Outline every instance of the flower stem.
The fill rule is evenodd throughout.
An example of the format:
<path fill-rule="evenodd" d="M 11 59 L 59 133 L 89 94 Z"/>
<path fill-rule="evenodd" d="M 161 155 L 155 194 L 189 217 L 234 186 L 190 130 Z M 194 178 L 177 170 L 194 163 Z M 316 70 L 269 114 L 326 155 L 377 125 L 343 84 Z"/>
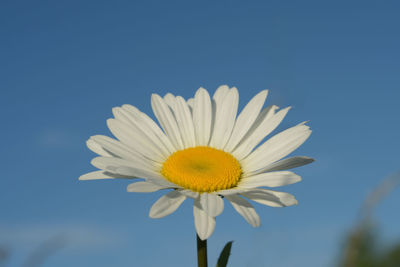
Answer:
<path fill-rule="evenodd" d="M 207 259 L 207 240 L 201 240 L 197 234 L 197 249 L 198 263 L 198 267 L 206 267 L 208 266 Z"/>

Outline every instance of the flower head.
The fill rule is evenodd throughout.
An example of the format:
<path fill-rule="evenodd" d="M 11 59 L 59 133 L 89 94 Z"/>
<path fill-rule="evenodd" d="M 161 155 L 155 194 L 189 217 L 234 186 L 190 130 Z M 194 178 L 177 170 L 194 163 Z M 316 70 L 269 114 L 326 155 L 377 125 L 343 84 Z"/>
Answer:
<path fill-rule="evenodd" d="M 181 97 L 168 94 L 163 98 L 156 94 L 152 95 L 151 102 L 154 113 L 162 128 L 144 113 L 130 105 L 124 105 L 113 109 L 114 118 L 107 121 L 109 129 L 118 140 L 102 135 L 92 136 L 87 142 L 87 146 L 100 156 L 93 159 L 91 163 L 100 170 L 83 175 L 78 179 L 83 180 L 120 178 L 129 179 L 143 178 L 127 186 L 128 192 L 153 192 L 167 189 L 167 193 L 154 203 L 150 210 L 150 218 L 160 218 L 172 213 L 188 198 L 194 199 L 193 211 L 196 230 L 201 239 L 207 239 L 215 229 L 215 218 L 223 211 L 225 198 L 248 223 L 255 227 L 260 226 L 260 220 L 255 210 L 247 199 L 266 205 L 276 207 L 283 207 L 297 204 L 297 200 L 290 194 L 271 190 L 263 187 L 275 187 L 292 184 L 300 181 L 301 177 L 292 172 L 285 170 L 311 163 L 313 159 L 301 156 L 282 159 L 300 146 L 311 134 L 309 127 L 302 123 L 277 134 L 259 145 L 281 122 L 290 108 L 279 110 L 277 106 L 263 107 L 268 91 L 264 90 L 254 96 L 237 117 L 238 102 L 239 98 L 237 89 L 223 85 L 219 87 L 211 99 L 206 89 L 200 88 L 192 99 L 186 101 Z"/>

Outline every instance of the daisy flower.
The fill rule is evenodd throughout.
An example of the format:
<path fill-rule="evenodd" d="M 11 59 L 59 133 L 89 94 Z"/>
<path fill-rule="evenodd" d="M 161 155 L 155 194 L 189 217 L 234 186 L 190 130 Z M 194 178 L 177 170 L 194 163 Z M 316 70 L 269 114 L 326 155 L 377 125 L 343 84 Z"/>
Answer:
<path fill-rule="evenodd" d="M 107 120 L 107 125 L 117 140 L 103 135 L 92 136 L 87 142 L 89 149 L 98 154 L 90 163 L 100 170 L 80 176 L 79 180 L 108 179 L 140 179 L 127 186 L 127 192 L 153 192 L 166 189 L 166 194 L 156 201 L 151 208 L 149 214 L 150 218 L 161 218 L 174 212 L 187 198 L 194 199 L 193 212 L 196 231 L 201 240 L 206 240 L 213 233 L 217 216 L 224 210 L 224 199 L 231 203 L 234 208 L 252 227 L 260 226 L 260 218 L 248 200 L 274 207 L 284 207 L 297 204 L 295 197 L 290 194 L 267 189 L 291 184 L 301 181 L 301 176 L 286 170 L 311 163 L 313 159 L 301 156 L 282 159 L 299 147 L 311 134 L 309 127 L 302 123 L 279 133 L 260 144 L 280 123 L 288 112 L 290 107 L 278 111 L 278 107 L 274 105 L 262 109 L 269 91 L 265 90 L 254 96 L 237 117 L 239 96 L 237 89 L 223 85 L 218 88 L 212 98 L 204 88 L 198 89 L 194 97 L 186 101 L 182 96 L 175 96 L 169 93 L 163 97 L 156 94 L 151 95 L 152 109 L 161 127 L 147 115 L 131 105 L 124 105 L 113 108 L 114 118 Z"/>

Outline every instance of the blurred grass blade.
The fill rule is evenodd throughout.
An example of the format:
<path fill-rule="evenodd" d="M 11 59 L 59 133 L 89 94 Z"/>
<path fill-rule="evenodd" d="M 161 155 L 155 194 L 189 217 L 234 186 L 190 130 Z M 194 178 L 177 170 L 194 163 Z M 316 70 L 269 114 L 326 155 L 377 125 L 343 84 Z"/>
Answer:
<path fill-rule="evenodd" d="M 226 267 L 227 265 L 230 254 L 233 241 L 230 241 L 224 246 L 223 250 L 222 250 L 218 260 L 217 265 L 216 267 Z"/>

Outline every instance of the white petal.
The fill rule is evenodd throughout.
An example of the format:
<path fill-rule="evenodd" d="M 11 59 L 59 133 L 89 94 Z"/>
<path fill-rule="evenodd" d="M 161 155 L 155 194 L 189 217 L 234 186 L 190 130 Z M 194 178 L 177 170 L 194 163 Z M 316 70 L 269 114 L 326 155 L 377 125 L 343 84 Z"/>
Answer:
<path fill-rule="evenodd" d="M 79 179 L 80 180 L 90 180 L 105 179 L 109 179 L 122 178 L 117 176 L 116 176 L 110 173 L 108 173 L 102 170 L 98 171 L 96 171 L 85 174 L 80 176 Z"/>
<path fill-rule="evenodd" d="M 161 167 L 161 164 L 148 159 L 134 150 L 118 141 L 109 137 L 101 135 L 96 135 L 91 137 L 90 141 L 91 140 L 101 146 L 105 150 L 112 153 L 114 155 L 121 158 L 137 162 L 149 168 Z"/>
<path fill-rule="evenodd" d="M 228 93 L 229 91 L 229 87 L 226 85 L 221 85 L 223 86 L 219 86 L 213 96 L 213 100 L 218 103 L 222 103 L 225 97 Z"/>
<path fill-rule="evenodd" d="M 223 196 L 226 196 L 234 194 L 238 194 L 242 192 L 244 192 L 248 189 L 242 188 L 234 187 L 236 188 L 232 188 L 224 190 L 216 191 L 215 194 Z"/>
<path fill-rule="evenodd" d="M 165 159 L 148 141 L 148 140 L 144 139 L 140 133 L 130 126 L 118 120 L 114 119 L 108 119 L 107 122 L 109 128 L 113 134 L 115 136 L 123 143 L 128 146 L 132 149 L 141 154 L 147 158 L 158 162 L 163 163 Z"/>
<path fill-rule="evenodd" d="M 292 152 L 305 142 L 306 139 L 310 136 L 311 132 L 308 126 L 301 124 L 294 127 L 288 129 L 274 136 L 268 140 L 254 151 L 247 157 L 241 161 L 243 170 L 246 173 L 250 173 L 255 172 L 286 156 Z"/>
<path fill-rule="evenodd" d="M 192 109 L 193 109 L 194 101 L 194 99 L 193 98 L 189 98 L 187 101 L 188 106 Z"/>
<path fill-rule="evenodd" d="M 168 93 L 163 98 L 166 104 L 171 108 L 173 116 L 175 119 L 177 127 L 179 131 L 180 135 L 184 148 L 193 147 L 195 146 L 195 142 L 194 129 L 191 111 L 185 100 L 180 96 L 176 97 L 170 93 Z"/>
<path fill-rule="evenodd" d="M 256 123 L 260 124 L 261 122 L 270 118 L 277 113 L 275 111 L 280 108 L 279 107 L 275 105 L 271 105 L 264 109 L 263 110 L 260 114 L 260 115 L 257 119 L 257 120 L 259 119 L 261 120 L 258 122 Z"/>
<path fill-rule="evenodd" d="M 211 194 L 204 193 L 200 194 L 200 204 L 203 210 L 212 217 L 215 217 L 221 214 L 224 208 L 224 202 L 222 198 L 220 196 L 212 194 Z"/>
<path fill-rule="evenodd" d="M 225 147 L 224 150 L 229 152 L 232 151 L 245 135 L 251 127 L 257 118 L 268 94 L 268 90 L 263 90 L 251 99 L 249 103 L 247 104 L 239 115 L 236 121 L 229 141 Z"/>
<path fill-rule="evenodd" d="M 192 116 L 188 106 L 185 100 L 180 96 L 176 97 L 176 111 L 175 115 L 177 122 L 178 127 L 180 131 L 181 135 L 182 138 L 186 148 L 196 146 L 194 128 Z"/>
<path fill-rule="evenodd" d="M 178 190 L 174 190 L 163 196 L 154 203 L 150 210 L 149 215 L 152 218 L 161 218 L 166 216 L 172 213 L 183 203 L 186 198 L 186 196 L 180 193 Z"/>
<path fill-rule="evenodd" d="M 209 238 L 213 232 L 215 228 L 216 221 L 214 217 L 209 216 L 206 212 L 202 210 L 200 202 L 199 202 L 197 198 L 194 202 L 193 208 L 194 220 L 196 231 L 201 240 L 205 240 Z"/>
<path fill-rule="evenodd" d="M 153 94 L 151 98 L 151 102 L 153 111 L 159 122 L 167 135 L 177 150 L 184 149 L 184 145 L 181 138 L 180 133 L 175 118 L 170 109 L 161 97 L 157 94 Z"/>
<path fill-rule="evenodd" d="M 243 141 L 250 137 L 257 128 L 266 121 L 275 115 L 276 115 L 276 110 L 280 108 L 274 104 L 263 109 L 258 116 L 256 120 L 253 124 L 240 143 L 245 142 Z"/>
<path fill-rule="evenodd" d="M 271 105 L 265 108 L 261 111 L 253 125 L 251 127 L 248 133 L 246 133 L 246 136 L 251 133 L 256 129 L 258 128 L 260 124 L 267 120 L 276 114 L 276 110 L 280 108 L 279 107 L 275 105 Z"/>
<path fill-rule="evenodd" d="M 129 114 L 127 114 L 127 112 L 122 111 L 122 108 L 118 107 L 113 107 L 112 110 L 112 112 L 115 118 L 116 119 L 127 124 L 131 124 L 131 120 Z"/>
<path fill-rule="evenodd" d="M 173 94 L 169 93 L 167 93 L 163 98 L 166 104 L 174 110 L 175 108 L 175 96 Z"/>
<path fill-rule="evenodd" d="M 104 155 L 107 157 L 109 155 L 127 159 L 131 159 L 131 154 L 133 154 L 137 156 L 138 154 L 127 146 L 122 144 L 118 141 L 114 139 L 107 136 L 99 135 L 94 135 L 96 136 L 91 136 L 89 140 L 86 142 L 90 143 L 103 150 L 108 154 Z"/>
<path fill-rule="evenodd" d="M 185 189 L 184 190 L 180 190 L 181 193 L 190 198 L 195 199 L 199 196 L 199 193 L 189 190 Z"/>
<path fill-rule="evenodd" d="M 245 197 L 261 204 L 267 205 L 273 207 L 284 207 L 293 205 L 297 205 L 298 203 L 294 196 L 288 193 L 275 191 L 259 188 L 258 189 L 254 189 L 245 193 L 240 193 Z"/>
<path fill-rule="evenodd" d="M 133 162 L 117 158 L 109 157 L 97 157 L 91 160 L 91 164 L 96 167 L 107 171 L 117 175 L 122 175 L 130 177 L 149 178 L 159 179 L 163 179 L 160 174 L 151 169 L 147 169 L 143 166 L 137 165 Z"/>
<path fill-rule="evenodd" d="M 181 188 L 181 186 L 175 184 L 170 182 L 163 177 L 161 176 L 160 176 L 156 178 L 153 177 L 149 178 L 145 178 L 146 180 L 146 182 L 150 182 L 159 186 L 166 188 L 173 188 L 178 189 L 176 188 Z"/>
<path fill-rule="evenodd" d="M 129 110 L 125 108 L 115 107 L 117 108 L 113 108 L 113 113 L 116 119 L 121 121 L 129 126 L 135 132 L 135 136 L 139 136 L 140 139 L 135 140 L 138 142 L 145 142 L 146 146 L 154 153 L 159 155 L 165 158 L 169 156 L 170 152 L 153 132 L 147 126 L 143 121 L 141 113 L 138 109 L 134 110 Z"/>
<path fill-rule="evenodd" d="M 217 106 L 220 108 L 222 105 L 223 101 L 224 101 L 226 96 L 229 92 L 229 88 L 227 85 L 223 85 L 218 87 L 213 96 L 211 102 L 211 107 L 212 111 L 211 120 L 210 139 L 211 139 L 212 134 L 214 131 L 215 122 L 216 120 Z"/>
<path fill-rule="evenodd" d="M 270 111 L 265 113 L 265 114 L 259 122 L 255 123 L 254 127 L 251 129 L 249 131 L 237 147 L 232 153 L 238 160 L 245 158 L 259 143 L 279 125 L 290 109 L 290 107 L 281 110 L 277 113 L 273 115 L 276 106 L 272 106 L 269 110 Z"/>
<path fill-rule="evenodd" d="M 159 146 L 164 146 L 167 151 L 171 154 L 175 152 L 176 148 L 174 147 L 169 139 L 165 134 L 160 128 L 155 121 L 151 119 L 148 115 L 144 113 L 139 111 L 138 109 L 133 106 L 125 104 L 121 107 L 132 114 L 140 113 L 139 114 L 137 118 L 137 119 L 144 130 L 150 134 L 151 132 L 155 137 L 155 138 L 159 140 L 159 144 L 162 144 Z"/>
<path fill-rule="evenodd" d="M 257 173 L 264 172 L 268 171 L 268 172 L 272 171 L 276 171 L 290 169 L 298 167 L 314 162 L 315 160 L 312 158 L 304 156 L 294 156 L 296 157 L 287 158 L 273 163 L 257 171 Z"/>
<path fill-rule="evenodd" d="M 88 148 L 97 154 L 101 156 L 108 157 L 112 157 L 113 155 L 103 149 L 100 145 L 93 141 L 93 140 L 90 139 L 86 141 L 86 144 Z"/>
<path fill-rule="evenodd" d="M 278 172 L 271 172 L 263 173 L 252 176 L 246 177 L 241 179 L 237 187 L 244 188 L 254 188 L 264 186 L 271 187 L 275 187 L 287 185 L 295 183 L 301 181 L 301 177 L 293 172 L 287 171 L 282 171 Z"/>
<path fill-rule="evenodd" d="M 116 119 L 126 125 L 130 129 L 131 135 L 134 135 L 135 141 L 145 144 L 148 149 L 152 151 L 152 153 L 156 154 L 163 158 L 168 157 L 170 153 L 168 151 L 163 145 L 159 143 L 158 139 L 152 132 L 147 130 L 140 119 L 142 111 L 141 113 L 138 109 L 135 113 L 120 107 L 113 108 L 113 113 Z"/>
<path fill-rule="evenodd" d="M 213 130 L 210 142 L 210 146 L 216 148 L 223 149 L 231 135 L 232 131 L 234 125 L 237 112 L 239 96 L 236 88 L 232 88 L 223 100 L 221 104 L 216 103 L 216 110 L 215 119 L 214 123 Z"/>
<path fill-rule="evenodd" d="M 210 138 L 212 117 L 212 107 L 210 97 L 208 93 L 204 88 L 200 88 L 196 92 L 193 105 L 193 119 L 196 138 L 196 144 L 199 146 L 207 146 Z"/>
<path fill-rule="evenodd" d="M 230 202 L 235 209 L 248 223 L 254 227 L 256 227 L 260 226 L 260 219 L 254 208 L 249 202 L 242 198 L 236 195 L 228 195 L 230 196 L 226 196 L 226 197 Z"/>
<path fill-rule="evenodd" d="M 149 182 L 144 181 L 140 181 L 138 182 L 132 183 L 127 186 L 127 191 L 130 192 L 144 192 L 142 193 L 154 192 L 163 189 L 170 188 L 168 187 L 160 186 L 156 184 Z"/>

